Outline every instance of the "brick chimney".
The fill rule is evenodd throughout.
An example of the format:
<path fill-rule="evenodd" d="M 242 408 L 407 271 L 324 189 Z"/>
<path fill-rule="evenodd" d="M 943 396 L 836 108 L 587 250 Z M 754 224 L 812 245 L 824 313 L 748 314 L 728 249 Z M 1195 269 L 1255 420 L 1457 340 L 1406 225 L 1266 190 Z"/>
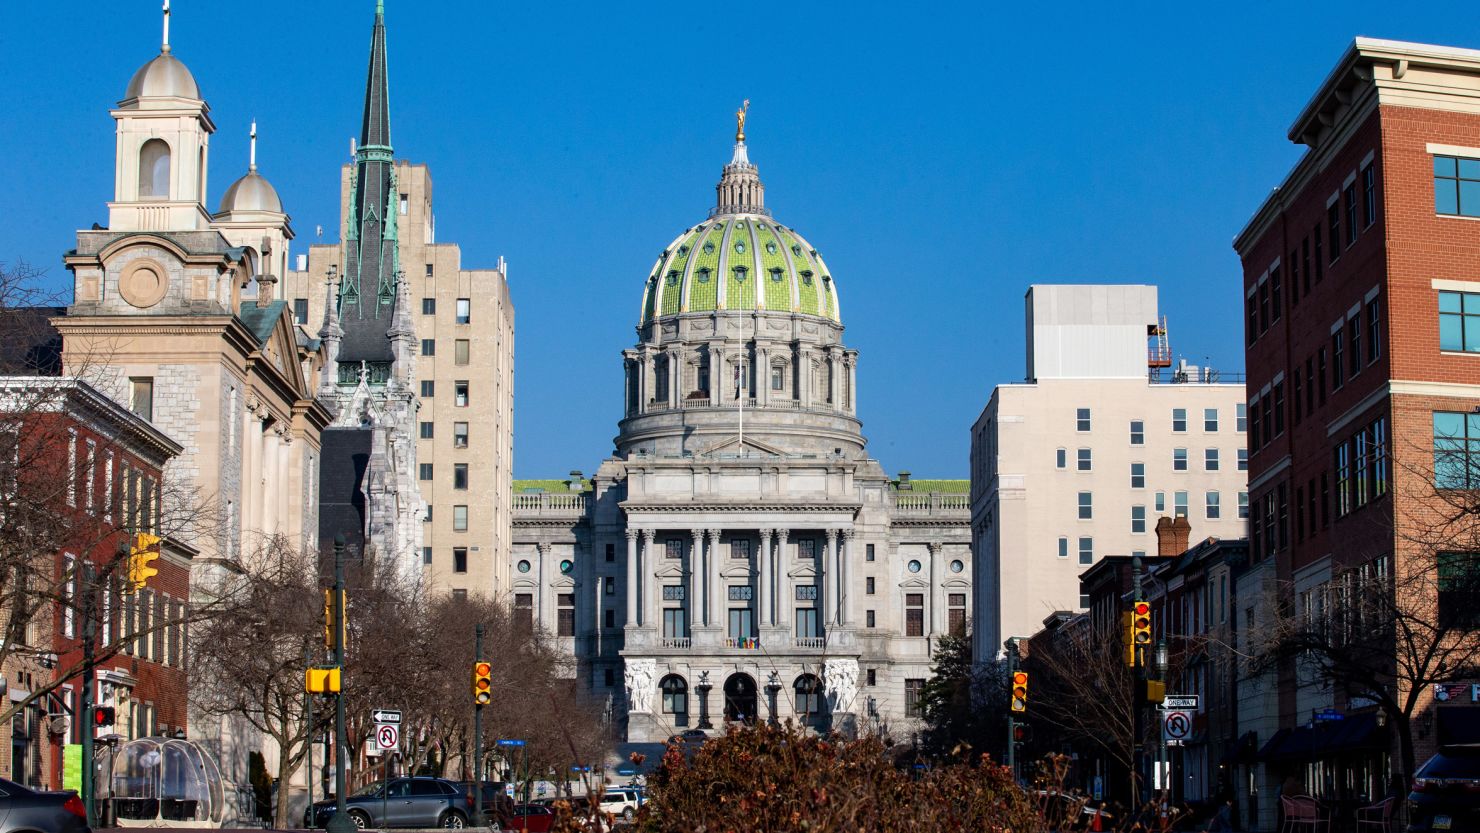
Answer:
<path fill-rule="evenodd" d="M 1174 556 L 1182 554 L 1189 548 L 1190 530 L 1190 523 L 1184 515 L 1178 515 L 1175 519 L 1163 516 L 1157 521 L 1156 530 L 1159 556 Z"/>

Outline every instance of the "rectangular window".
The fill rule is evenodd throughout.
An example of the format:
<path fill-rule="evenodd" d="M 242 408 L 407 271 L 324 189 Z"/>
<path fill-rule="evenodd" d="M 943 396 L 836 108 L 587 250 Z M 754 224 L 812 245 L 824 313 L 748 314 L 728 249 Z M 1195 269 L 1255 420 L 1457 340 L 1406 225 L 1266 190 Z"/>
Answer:
<path fill-rule="evenodd" d="M 1249 497 L 1247 492 L 1242 491 L 1238 493 L 1238 507 L 1237 505 L 1238 517 L 1241 519 L 1248 519 L 1249 515 Z"/>
<path fill-rule="evenodd" d="M 1469 293 L 1442 291 L 1438 293 L 1440 349 L 1445 351 L 1468 352 L 1480 352 L 1480 293 Z"/>
<path fill-rule="evenodd" d="M 434 479 L 434 466 L 430 463 L 421 463 L 419 466 L 419 479 L 423 481 L 430 481 Z"/>
<path fill-rule="evenodd" d="M 1155 493 L 1154 507 L 1154 511 L 1160 514 L 1166 511 L 1165 493 L 1159 491 Z"/>
<path fill-rule="evenodd" d="M 405 193 L 401 193 L 399 200 L 399 213 L 406 216 L 409 212 L 409 196 Z"/>
<path fill-rule="evenodd" d="M 1130 423 L 1130 444 L 1139 446 L 1145 444 L 1144 422 L 1140 420 L 1132 420 Z"/>
<path fill-rule="evenodd" d="M 615 559 L 615 545 L 611 543 L 606 543 L 604 552 L 606 563 L 614 563 Z"/>
<path fill-rule="evenodd" d="M 1285 430 L 1285 408 L 1284 385 L 1282 381 L 1273 385 L 1271 403 L 1273 414 L 1273 437 L 1282 436 Z"/>
<path fill-rule="evenodd" d="M 1174 471 L 1188 471 L 1188 456 L 1186 448 L 1175 448 L 1173 452 L 1173 467 Z"/>
<path fill-rule="evenodd" d="M 456 365 L 469 365 L 470 340 L 464 339 L 458 339 L 454 341 L 455 351 L 454 361 Z"/>
<path fill-rule="evenodd" d="M 1246 325 L 1246 344 L 1250 345 L 1254 344 L 1260 334 L 1259 323 L 1259 308 L 1257 292 L 1250 292 L 1245 301 Z"/>
<path fill-rule="evenodd" d="M 798 601 L 811 601 L 815 602 L 818 598 L 818 587 L 815 585 L 794 585 L 794 598 Z"/>
<path fill-rule="evenodd" d="M 1205 471 L 1218 471 L 1220 463 L 1219 456 L 1219 450 L 1215 448 L 1209 448 L 1205 450 Z"/>
<path fill-rule="evenodd" d="M 603 611 L 603 626 L 608 629 L 615 628 L 615 609 L 608 608 Z M 607 669 L 607 686 L 612 685 L 611 676 L 612 672 Z"/>
<path fill-rule="evenodd" d="M 1372 483 L 1372 495 L 1374 499 L 1386 494 L 1388 490 L 1388 476 L 1387 472 L 1389 452 L 1386 443 L 1387 439 L 1386 418 L 1380 418 L 1369 426 L 1371 452 L 1369 461 L 1370 467 L 1369 478 Z"/>
<path fill-rule="evenodd" d="M 301 298 L 295 298 L 293 302 L 294 316 L 295 323 L 306 326 L 308 317 L 308 303 L 307 299 Z"/>
<path fill-rule="evenodd" d="M 798 553 L 798 558 L 804 560 L 810 560 L 815 558 L 816 554 L 816 543 L 815 539 L 807 538 L 802 538 L 797 541 Z"/>
<path fill-rule="evenodd" d="M 1289 259 L 1288 261 L 1291 279 L 1290 293 L 1292 308 L 1298 305 L 1301 294 L 1301 282 L 1300 263 L 1297 257 L 1297 253 L 1293 248 L 1289 253 Z"/>
<path fill-rule="evenodd" d="M 460 324 L 470 324 L 470 299 L 466 298 L 458 298 L 456 301 L 456 316 L 455 323 Z"/>
<path fill-rule="evenodd" d="M 1302 239 L 1301 250 L 1301 255 L 1303 283 L 1305 294 L 1309 295 L 1311 286 L 1312 272 L 1310 245 L 1309 237 Z M 1316 258 L 1319 259 L 1319 253 Z"/>
<path fill-rule="evenodd" d="M 1336 516 L 1341 519 L 1351 511 L 1351 459 L 1351 445 L 1347 442 L 1343 442 L 1334 448 L 1334 458 L 1336 493 Z"/>
<path fill-rule="evenodd" d="M 435 339 L 422 339 L 420 344 L 421 354 L 422 356 L 427 357 L 435 356 Z"/>
<path fill-rule="evenodd" d="M 1270 322 L 1270 286 L 1267 278 L 1261 280 L 1258 285 L 1258 328 L 1261 335 L 1268 330 Z"/>
<path fill-rule="evenodd" d="M 457 407 L 467 407 L 469 403 L 469 382 L 465 380 L 454 381 L 454 405 Z"/>
<path fill-rule="evenodd" d="M 1326 401 L 1327 393 L 1327 348 L 1323 347 L 1317 351 L 1317 366 L 1318 400 L 1319 404 L 1324 405 Z"/>
<path fill-rule="evenodd" d="M 1437 559 L 1438 597 L 1438 617 L 1440 627 L 1459 628 L 1480 628 L 1480 553 L 1456 552 L 1440 552 Z"/>
<path fill-rule="evenodd" d="M 1088 565 L 1093 563 L 1094 557 L 1094 551 L 1093 538 L 1088 536 L 1078 538 L 1078 560 L 1080 565 Z"/>
<path fill-rule="evenodd" d="M 1345 382 L 1344 367 L 1344 359 L 1345 355 L 1344 344 L 1344 332 L 1339 329 L 1331 335 L 1331 353 L 1332 387 L 1333 391 L 1340 389 Z"/>
<path fill-rule="evenodd" d="M 1316 269 L 1316 281 L 1318 282 L 1323 279 L 1325 262 L 1322 256 L 1322 250 L 1321 227 L 1319 222 L 1313 230 L 1314 250 L 1314 262 Z"/>
<path fill-rule="evenodd" d="M 872 609 L 866 610 L 866 627 L 871 629 L 876 627 L 876 612 Z"/>
<path fill-rule="evenodd" d="M 1131 473 L 1130 482 L 1131 488 L 1138 489 L 1145 487 L 1145 463 L 1135 462 L 1131 464 Z"/>
<path fill-rule="evenodd" d="M 866 595 L 875 595 L 875 577 L 866 577 Z"/>
<path fill-rule="evenodd" d="M 1091 430 L 1091 409 L 1087 408 L 1078 408 L 1076 412 L 1076 430 L 1080 432 L 1087 432 Z"/>
<path fill-rule="evenodd" d="M 1346 219 L 1346 243 L 1348 247 L 1355 243 L 1358 233 L 1358 226 L 1359 222 L 1356 185 L 1352 183 L 1344 189 L 1343 197 L 1345 205 Z"/>
<path fill-rule="evenodd" d="M 1084 447 L 1077 450 L 1077 471 L 1090 471 L 1092 468 L 1092 450 Z"/>
<path fill-rule="evenodd" d="M 1435 156 L 1433 160 L 1435 203 L 1435 212 L 1441 215 L 1480 216 L 1480 160 L 1446 156 Z"/>
<path fill-rule="evenodd" d="M 1350 353 L 1350 377 L 1355 379 L 1363 365 L 1362 357 L 1363 357 L 1361 341 L 1364 327 L 1360 315 L 1348 319 L 1347 330 Z"/>
<path fill-rule="evenodd" d="M 1187 432 L 1187 412 L 1185 408 L 1175 408 L 1172 412 L 1172 431 L 1175 433 Z"/>
<path fill-rule="evenodd" d="M 1235 431 L 1242 433 L 1247 433 L 1247 405 L 1243 403 L 1236 404 L 1236 420 Z"/>
<path fill-rule="evenodd" d="M 1340 207 L 1339 202 L 1334 202 L 1327 208 L 1327 240 L 1329 263 L 1335 263 L 1340 255 L 1340 233 L 1341 229 L 1340 218 Z"/>
<path fill-rule="evenodd" d="M 434 423 L 429 421 L 424 421 L 419 423 L 420 435 L 420 439 L 430 439 L 434 438 Z"/>
<path fill-rule="evenodd" d="M 453 527 L 454 531 L 467 531 L 468 527 L 468 507 L 465 505 L 453 505 Z"/>
<path fill-rule="evenodd" d="M 799 638 L 820 638 L 822 634 L 819 612 L 816 608 L 798 608 L 795 612 L 795 635 Z"/>
<path fill-rule="evenodd" d="M 1245 448 L 1241 448 L 1237 450 L 1237 470 L 1242 471 L 1248 471 L 1248 450 Z"/>
<path fill-rule="evenodd" d="M 1363 185 L 1363 203 L 1364 227 L 1369 227 L 1375 222 L 1376 214 L 1375 171 L 1373 165 L 1369 165 L 1361 171 L 1361 178 Z"/>
<path fill-rule="evenodd" d="M 1131 533 L 1146 533 L 1146 507 L 1143 505 L 1133 505 L 1131 508 Z"/>
<path fill-rule="evenodd" d="M 754 599 L 754 588 L 749 585 L 731 585 L 727 587 L 727 597 L 729 601 L 750 601 Z"/>
<path fill-rule="evenodd" d="M 611 576 L 605 576 L 602 581 L 603 591 L 604 595 L 610 596 L 615 595 L 615 577 Z"/>
<path fill-rule="evenodd" d="M 1219 428 L 1218 408 L 1204 408 L 1204 432 L 1217 432 Z"/>
<path fill-rule="evenodd" d="M 959 637 L 964 636 L 966 632 L 966 593 L 954 593 L 947 596 L 947 626 L 950 634 Z"/>
<path fill-rule="evenodd" d="M 1088 520 L 1093 518 L 1093 500 L 1091 492 L 1078 492 L 1078 518 L 1082 520 Z"/>
<path fill-rule="evenodd" d="M 454 465 L 454 481 L 453 488 L 457 490 L 468 490 L 469 472 L 468 464 L 462 463 L 458 463 Z"/>
<path fill-rule="evenodd" d="M 514 621 L 516 625 L 521 627 L 525 632 L 533 629 L 533 594 L 521 593 L 515 595 L 514 614 Z"/>
<path fill-rule="evenodd" d="M 420 384 L 420 395 L 424 398 L 430 398 L 434 396 L 435 392 L 435 382 L 432 380 L 422 380 Z"/>
<path fill-rule="evenodd" d="M 425 277 L 430 278 L 434 277 L 435 273 L 434 263 L 425 263 Z"/>
<path fill-rule="evenodd" d="M 1480 488 L 1480 414 L 1435 411 L 1433 417 L 1435 487 L 1441 489 L 1471 489 Z"/>
<path fill-rule="evenodd" d="M 1055 462 L 1056 468 L 1062 470 L 1067 468 L 1067 449 L 1061 449 L 1056 450 Z"/>
<path fill-rule="evenodd" d="M 748 539 L 732 539 L 730 542 L 730 558 L 735 559 L 744 560 L 749 559 L 751 541 Z"/>
<path fill-rule="evenodd" d="M 1058 539 L 1058 556 L 1062 558 L 1067 558 L 1069 555 L 1069 538 L 1060 536 Z"/>
<path fill-rule="evenodd" d="M 923 594 L 917 593 L 910 593 L 905 596 L 906 622 L 906 637 L 924 637 L 924 617 Z"/>
<path fill-rule="evenodd" d="M 874 562 L 876 559 L 875 545 L 871 543 L 866 545 L 865 549 L 867 562 Z"/>
<path fill-rule="evenodd" d="M 923 717 L 923 696 L 925 681 L 922 677 L 921 679 L 908 679 L 904 680 L 905 690 L 905 717 L 918 719 Z"/>
<path fill-rule="evenodd" d="M 780 367 L 773 367 L 771 374 L 771 390 L 776 391 L 780 391 L 784 390 L 784 370 Z"/>
<path fill-rule="evenodd" d="M 684 552 L 684 547 L 683 540 L 679 538 L 669 538 L 665 540 L 665 558 L 672 559 L 682 559 Z"/>
<path fill-rule="evenodd" d="M 1271 324 L 1279 321 L 1282 315 L 1283 299 L 1283 290 L 1280 267 L 1276 266 L 1271 268 L 1269 282 L 1271 294 Z"/>
<path fill-rule="evenodd" d="M 1292 412 L 1292 425 L 1298 425 L 1302 417 L 1302 377 L 1297 363 L 1293 375 L 1293 395 L 1291 400 Z"/>
<path fill-rule="evenodd" d="M 422 549 L 422 561 L 423 565 L 431 565 L 433 560 L 433 548 L 424 546 Z"/>
<path fill-rule="evenodd" d="M 427 315 L 434 315 L 436 311 L 436 299 L 431 297 L 422 298 L 422 314 Z"/>
<path fill-rule="evenodd" d="M 1205 497 L 1205 502 L 1206 518 L 1209 520 L 1216 520 L 1220 518 L 1220 493 L 1216 491 L 1207 491 Z"/>
<path fill-rule="evenodd" d="M 136 415 L 147 421 L 152 421 L 154 382 L 153 377 L 130 377 L 130 410 Z"/>
<path fill-rule="evenodd" d="M 453 571 L 456 573 L 466 573 L 468 570 L 468 548 L 457 547 L 453 549 Z"/>
<path fill-rule="evenodd" d="M 1381 354 L 1382 329 L 1381 322 L 1381 307 L 1379 298 L 1374 298 L 1368 304 L 1366 308 L 1368 330 L 1367 353 L 1367 360 L 1369 364 L 1377 361 Z"/>
<path fill-rule="evenodd" d="M 1174 504 L 1173 508 L 1175 516 L 1188 516 L 1188 497 L 1189 493 L 1185 491 L 1176 491 L 1174 494 Z"/>
<path fill-rule="evenodd" d="M 453 425 L 453 444 L 454 448 L 467 448 L 469 444 L 468 439 L 468 422 L 455 422 Z"/>
<path fill-rule="evenodd" d="M 663 624 L 663 638 L 683 638 L 687 636 L 685 609 L 681 606 L 671 608 L 664 608 L 662 612 Z M 667 590 L 674 589 L 681 591 L 683 587 L 679 586 L 675 588 L 665 587 L 665 599 L 669 597 Z M 683 598 L 680 592 L 679 598 Z"/>

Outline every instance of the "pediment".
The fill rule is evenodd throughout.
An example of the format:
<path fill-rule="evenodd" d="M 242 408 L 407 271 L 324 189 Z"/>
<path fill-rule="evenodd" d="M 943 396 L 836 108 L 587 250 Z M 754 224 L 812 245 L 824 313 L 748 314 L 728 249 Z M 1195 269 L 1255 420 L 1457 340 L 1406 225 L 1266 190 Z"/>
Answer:
<path fill-rule="evenodd" d="M 786 575 L 793 578 L 815 578 L 818 573 L 815 566 L 807 564 L 801 564 L 790 569 Z"/>
<path fill-rule="evenodd" d="M 513 584 L 514 588 L 531 589 L 537 589 L 539 585 L 537 579 L 524 577 L 514 579 Z"/>
<path fill-rule="evenodd" d="M 753 572 L 748 564 L 736 564 L 720 569 L 720 575 L 724 578 L 743 578 L 747 579 L 751 576 Z"/>
<path fill-rule="evenodd" d="M 969 580 L 962 578 L 951 578 L 943 581 L 942 586 L 946 588 L 959 589 L 968 589 L 972 586 Z"/>
<path fill-rule="evenodd" d="M 552 588 L 573 588 L 579 585 L 570 575 L 562 575 L 552 579 L 549 583 Z"/>
<path fill-rule="evenodd" d="M 912 577 L 903 581 L 898 585 L 902 588 L 916 589 L 929 588 L 929 582 L 917 577 Z"/>
<path fill-rule="evenodd" d="M 748 438 L 744 439 L 743 443 L 738 435 L 726 438 L 700 450 L 696 456 L 704 456 L 725 453 L 757 452 L 764 455 L 779 457 L 785 455 L 783 451 L 777 447 Z"/>
<path fill-rule="evenodd" d="M 685 572 L 680 564 L 671 562 L 662 565 L 654 571 L 653 575 L 660 578 L 680 578 L 684 576 Z"/>

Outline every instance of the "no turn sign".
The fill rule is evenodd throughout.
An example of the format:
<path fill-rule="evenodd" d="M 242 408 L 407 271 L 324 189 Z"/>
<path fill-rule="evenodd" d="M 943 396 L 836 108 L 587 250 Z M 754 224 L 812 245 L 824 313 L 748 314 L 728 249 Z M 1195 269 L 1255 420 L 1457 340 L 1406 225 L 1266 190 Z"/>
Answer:
<path fill-rule="evenodd" d="M 1180 742 L 1188 738 L 1191 732 L 1192 715 L 1189 711 L 1173 710 L 1165 712 L 1163 720 L 1164 736 L 1166 740 Z"/>
<path fill-rule="evenodd" d="M 382 723 L 376 725 L 375 735 L 376 748 L 383 751 L 397 750 L 399 743 L 399 728 L 398 724 Z"/>

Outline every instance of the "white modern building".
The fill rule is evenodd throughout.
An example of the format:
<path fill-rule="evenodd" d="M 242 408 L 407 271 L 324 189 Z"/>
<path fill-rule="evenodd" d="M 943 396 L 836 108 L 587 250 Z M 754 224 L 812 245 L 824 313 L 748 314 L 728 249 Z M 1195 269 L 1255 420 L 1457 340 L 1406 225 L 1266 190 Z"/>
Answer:
<path fill-rule="evenodd" d="M 1244 386 L 1242 380 L 1184 364 L 1172 370 L 1165 324 L 1158 314 L 1156 287 L 1142 285 L 1032 285 L 1027 294 L 1027 381 L 997 386 L 972 429 L 971 488 L 974 571 L 973 630 L 976 661 L 991 662 L 1006 637 L 1033 634 L 1053 611 L 1084 609 L 1077 576 L 1102 555 L 1156 552 L 1155 521 L 1159 516 L 1186 515 L 1194 538 L 1244 538 L 1247 512 Z"/>

